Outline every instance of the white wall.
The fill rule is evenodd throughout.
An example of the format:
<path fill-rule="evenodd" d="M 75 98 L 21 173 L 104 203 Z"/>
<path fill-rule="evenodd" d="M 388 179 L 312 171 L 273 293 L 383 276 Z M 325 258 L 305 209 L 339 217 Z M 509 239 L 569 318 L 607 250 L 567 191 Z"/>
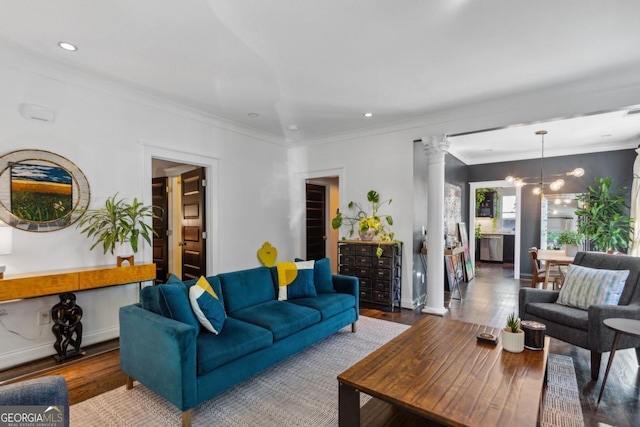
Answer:
<path fill-rule="evenodd" d="M 402 307 L 413 308 L 412 295 L 411 267 L 413 262 L 411 249 L 413 221 L 413 143 L 405 132 L 393 133 L 353 139 L 351 140 L 312 146 L 304 148 L 291 149 L 290 158 L 297 174 L 293 174 L 292 186 L 304 184 L 303 177 L 308 174 L 320 176 L 323 170 L 332 171 L 339 170 L 343 172 L 339 182 L 340 188 L 340 205 L 342 210 L 346 212 L 346 204 L 351 201 L 366 203 L 366 196 L 369 190 L 376 190 L 383 200 L 392 199 L 391 205 L 383 207 L 379 213 L 392 215 L 394 222 L 392 229 L 395 233 L 395 238 L 406 243 L 409 250 L 403 251 L 402 284 Z M 302 222 L 304 218 L 302 206 L 294 206 L 295 222 Z M 299 241 L 299 246 L 305 242 Z"/>
<path fill-rule="evenodd" d="M 279 259 L 291 259 L 294 255 L 289 234 L 288 211 L 289 207 L 287 149 L 281 145 L 220 127 L 202 115 L 74 73 L 0 51 L 0 155 L 19 149 L 40 149 L 54 152 L 74 162 L 86 175 L 91 187 L 91 207 L 97 207 L 116 192 L 129 199 L 137 197 L 150 204 L 151 156 L 158 154 L 180 160 L 198 159 L 199 163 L 210 165 L 209 199 L 210 235 L 207 247 L 210 257 L 208 274 L 259 266 L 256 251 L 264 241 L 269 241 L 279 249 Z M 21 274 L 86 266 L 114 264 L 112 255 L 104 256 L 99 250 L 89 251 L 90 241 L 73 226 L 56 232 L 36 233 L 13 230 L 13 254 L 0 257 L 0 263 L 7 265 L 6 275 Z M 37 326 L 36 317 L 39 310 L 49 308 L 59 301 L 55 296 L 0 304 L 0 308 L 8 313 L 0 318 L 0 369 L 42 357 L 55 354 L 50 326 Z M 138 285 L 126 286 L 77 293 L 77 301 L 84 311 L 84 346 L 118 336 L 118 308 L 138 300 Z M 56 112 L 56 122 L 47 124 L 27 120 L 19 114 L 18 107 L 22 102 L 47 106 Z M 135 262 L 151 261 L 151 250 L 146 246 Z"/>

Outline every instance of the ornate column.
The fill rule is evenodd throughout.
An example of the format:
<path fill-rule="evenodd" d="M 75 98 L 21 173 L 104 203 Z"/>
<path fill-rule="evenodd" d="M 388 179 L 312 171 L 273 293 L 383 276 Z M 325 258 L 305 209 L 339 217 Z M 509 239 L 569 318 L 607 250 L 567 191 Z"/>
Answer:
<path fill-rule="evenodd" d="M 445 155 L 450 145 L 447 135 L 437 135 L 422 139 L 428 164 L 428 181 L 427 232 L 428 239 L 427 256 L 427 293 L 425 306 L 421 312 L 443 316 L 448 311 L 444 306 L 444 281 L 445 277 L 444 262 L 444 252 L 445 248 L 444 237 L 444 199 Z"/>

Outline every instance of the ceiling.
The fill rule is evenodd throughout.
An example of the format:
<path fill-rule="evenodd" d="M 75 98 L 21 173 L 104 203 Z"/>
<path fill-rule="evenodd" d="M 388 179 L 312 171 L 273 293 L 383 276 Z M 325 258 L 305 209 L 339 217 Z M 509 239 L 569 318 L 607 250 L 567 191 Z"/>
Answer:
<path fill-rule="evenodd" d="M 606 2 L 595 0 L 544 0 L 525 2 L 494 0 L 319 0 L 315 1 L 201 0 L 116 0 L 93 2 L 80 0 L 3 2 L 0 17 L 0 48 L 27 55 L 158 97 L 292 146 L 354 131 L 375 132 L 386 126 L 397 129 L 428 114 L 461 105 L 486 102 L 509 95 L 556 87 L 566 82 L 597 77 L 619 69 L 640 70 L 640 2 L 629 0 Z M 640 132 L 640 116 L 615 115 L 591 116 L 563 125 L 559 122 L 509 128 L 498 132 L 452 137 L 456 152 L 468 163 L 483 163 L 485 159 L 531 158 L 539 155 L 539 143 L 533 132 L 542 126 L 548 130 L 549 155 L 571 154 L 575 149 L 600 151 L 635 146 Z M 56 46 L 59 41 L 73 42 L 80 49 L 69 53 Z"/>

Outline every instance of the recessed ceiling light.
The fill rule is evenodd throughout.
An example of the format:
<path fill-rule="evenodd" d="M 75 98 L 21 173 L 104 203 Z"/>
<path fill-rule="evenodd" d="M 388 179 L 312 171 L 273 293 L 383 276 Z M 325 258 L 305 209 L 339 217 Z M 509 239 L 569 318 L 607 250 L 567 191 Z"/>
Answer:
<path fill-rule="evenodd" d="M 490 148 L 487 148 L 483 151 L 487 152 L 491 152 L 494 150 Z"/>
<path fill-rule="evenodd" d="M 256 118 L 260 116 L 258 115 L 260 114 L 256 113 L 251 112 L 253 113 L 248 113 L 248 116 L 254 118 Z"/>
<path fill-rule="evenodd" d="M 58 45 L 59 47 L 67 51 L 77 51 L 78 49 L 76 45 L 66 42 L 62 41 L 58 43 Z"/>
<path fill-rule="evenodd" d="M 612 137 L 612 134 L 603 134 L 602 133 L 601 138 L 605 138 Z"/>
<path fill-rule="evenodd" d="M 368 118 L 373 117 L 373 113 L 369 112 L 363 114 L 364 116 L 364 117 Z"/>
<path fill-rule="evenodd" d="M 289 125 L 288 128 L 289 130 L 294 132 L 299 130 L 299 127 L 296 125 Z"/>

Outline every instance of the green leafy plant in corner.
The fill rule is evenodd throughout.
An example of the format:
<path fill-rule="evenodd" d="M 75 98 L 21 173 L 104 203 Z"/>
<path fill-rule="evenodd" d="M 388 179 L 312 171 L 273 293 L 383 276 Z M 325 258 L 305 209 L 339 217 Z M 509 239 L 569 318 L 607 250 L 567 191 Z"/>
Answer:
<path fill-rule="evenodd" d="M 134 253 L 137 253 L 141 239 L 152 245 L 152 236 L 157 234 L 152 227 L 144 221 L 158 217 L 153 211 L 153 206 L 148 206 L 134 198 L 132 203 L 128 203 L 123 199 L 117 199 L 117 194 L 106 199 L 104 207 L 86 211 L 78 222 L 77 228 L 81 228 L 81 233 L 86 233 L 88 238 L 92 238 L 94 242 L 90 249 L 93 250 L 96 246 L 101 245 L 105 254 L 109 251 L 113 254 L 117 244 L 129 242 Z"/>
<path fill-rule="evenodd" d="M 579 194 L 578 199 L 583 203 L 575 212 L 578 219 L 578 231 L 590 241 L 594 249 L 600 251 L 616 250 L 627 249 L 629 239 L 633 229 L 633 221 L 627 214 L 629 207 L 626 201 L 627 187 L 621 186 L 612 191 L 613 180 L 609 177 L 601 178 L 595 177 L 595 185 L 590 185 L 585 193 Z"/>
<path fill-rule="evenodd" d="M 520 330 L 520 319 L 515 316 L 517 315 L 513 312 L 508 315 L 505 330 L 506 331 L 514 333 L 518 333 Z"/>
<path fill-rule="evenodd" d="M 380 202 L 380 196 L 378 192 L 372 190 L 367 193 L 367 200 L 371 205 L 371 211 L 366 211 L 360 203 L 350 201 L 347 206 L 351 214 L 346 216 L 340 211 L 332 220 L 332 229 L 338 229 L 345 224 L 349 226 L 349 230 L 345 238 L 352 238 L 358 232 L 366 232 L 369 230 L 373 230 L 375 238 L 380 241 L 394 241 L 394 233 L 389 229 L 393 224 L 393 219 L 391 215 L 383 215 L 378 212 L 382 206 L 391 204 L 392 198 Z M 379 258 L 382 254 L 382 249 L 379 245 L 376 252 Z"/>

